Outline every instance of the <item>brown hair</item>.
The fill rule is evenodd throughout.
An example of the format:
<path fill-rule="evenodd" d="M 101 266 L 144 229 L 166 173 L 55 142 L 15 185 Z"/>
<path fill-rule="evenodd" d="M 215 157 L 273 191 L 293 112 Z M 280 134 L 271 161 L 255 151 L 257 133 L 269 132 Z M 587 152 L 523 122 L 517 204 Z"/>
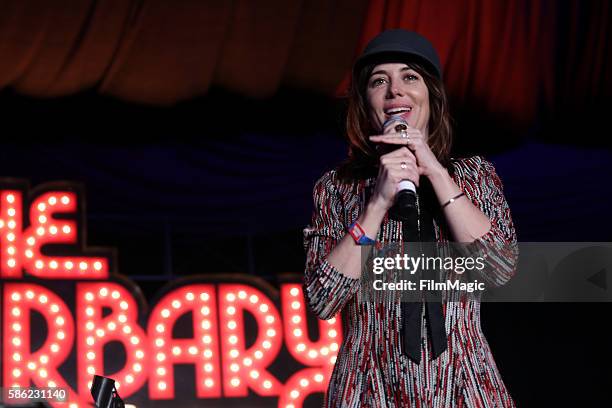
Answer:
<path fill-rule="evenodd" d="M 340 166 L 337 172 L 341 179 L 356 179 L 375 176 L 377 171 L 378 155 L 374 145 L 367 138 L 375 132 L 370 123 L 366 93 L 368 81 L 376 63 L 370 63 L 353 73 L 348 93 L 348 109 L 346 123 L 346 130 L 349 143 L 349 156 Z M 405 63 L 422 76 L 429 93 L 430 115 L 428 126 L 428 143 L 432 151 L 440 163 L 447 168 L 450 164 L 450 153 L 452 141 L 451 119 L 448 106 L 448 101 L 444 86 L 441 80 L 427 71 L 421 64 L 413 62 Z"/>

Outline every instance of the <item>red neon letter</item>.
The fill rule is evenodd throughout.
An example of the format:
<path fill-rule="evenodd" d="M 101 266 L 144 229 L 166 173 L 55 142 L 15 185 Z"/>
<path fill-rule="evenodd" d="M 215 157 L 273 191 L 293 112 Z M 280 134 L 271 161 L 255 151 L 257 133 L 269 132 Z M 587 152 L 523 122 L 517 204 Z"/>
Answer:
<path fill-rule="evenodd" d="M 91 387 L 91 381 L 94 374 L 103 375 L 109 375 L 116 380 L 116 385 L 122 397 L 127 397 L 139 389 L 147 379 L 147 358 L 148 344 L 145 332 L 137 323 L 138 315 L 138 307 L 131 294 L 121 285 L 109 282 L 103 283 L 80 283 L 77 287 L 77 319 L 79 323 L 77 345 L 78 389 L 81 395 L 88 395 Z M 111 341 L 119 341 L 125 349 L 126 359 L 124 367 L 116 373 L 105 373 L 103 365 L 104 359 L 103 351 L 104 345 Z M 103 307 L 112 309 L 110 316 L 102 317 Z"/>
<path fill-rule="evenodd" d="M 3 329 L 4 337 L 3 346 L 5 355 L 4 376 L 5 385 L 19 387 L 29 387 L 31 381 L 38 387 L 59 387 L 68 389 L 72 401 L 79 401 L 79 397 L 70 388 L 58 371 L 58 367 L 62 364 L 70 353 L 74 337 L 74 323 L 70 311 L 63 301 L 51 291 L 38 285 L 28 283 L 18 284 L 6 283 L 4 289 L 4 325 Z M 45 342 L 36 352 L 31 353 L 30 336 L 30 310 L 35 310 L 44 316 L 48 330 Z"/>
<path fill-rule="evenodd" d="M 206 284 L 196 284 L 182 287 L 173 291 L 162 298 L 151 313 L 149 318 L 148 329 L 152 363 L 155 368 L 149 375 L 149 394 L 152 399 L 174 399 L 174 384 L 173 365 L 177 363 L 191 363 L 196 365 L 196 393 L 198 398 L 219 398 L 221 394 L 218 354 L 218 348 L 216 299 L 214 285 Z M 171 334 L 177 319 L 188 312 L 192 313 L 194 339 L 174 339 Z"/>
<path fill-rule="evenodd" d="M 279 406 L 296 407 L 301 407 L 305 398 L 309 394 L 317 392 L 324 392 L 327 385 L 334 365 L 341 340 L 341 323 L 338 317 L 323 321 L 319 320 L 319 339 L 316 343 L 309 340 L 306 310 L 302 288 L 300 284 L 282 284 L 281 289 L 281 301 L 284 320 L 284 331 L 288 350 L 296 360 L 307 366 L 316 367 L 304 369 L 295 373 L 287 382 L 279 400 Z"/>
<path fill-rule="evenodd" d="M 283 385 L 265 369 L 274 361 L 282 345 L 282 337 L 280 317 L 278 312 L 272 301 L 260 291 L 251 286 L 236 284 L 224 284 L 219 286 L 220 329 L 222 341 L 222 354 L 225 395 L 233 397 L 248 395 L 247 385 L 258 394 L 264 396 L 278 395 Z M 254 316 L 258 326 L 257 339 L 251 348 L 245 349 L 245 337 L 243 315 L 243 311 L 248 311 Z"/>
<path fill-rule="evenodd" d="M 27 271 L 32 275 L 44 278 L 69 279 L 96 279 L 108 277 L 108 260 L 103 257 L 51 257 L 41 254 L 41 248 L 44 244 L 61 243 L 73 244 L 77 242 L 76 221 L 52 218 L 55 213 L 74 213 L 77 208 L 77 196 L 74 192 L 64 191 L 54 191 L 42 194 L 32 202 L 30 210 L 30 226 L 24 231 L 23 254 L 23 264 Z"/>
<path fill-rule="evenodd" d="M 1 190 L 0 195 L 0 276 L 4 277 L 19 278 L 22 276 L 21 241 L 22 243 L 22 193 L 16 190 Z"/>

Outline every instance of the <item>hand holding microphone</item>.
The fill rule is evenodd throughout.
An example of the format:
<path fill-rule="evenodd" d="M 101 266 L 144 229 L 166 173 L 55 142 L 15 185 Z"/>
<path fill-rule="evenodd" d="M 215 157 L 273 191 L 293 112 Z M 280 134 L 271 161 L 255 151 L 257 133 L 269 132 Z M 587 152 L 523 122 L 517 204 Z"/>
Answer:
<path fill-rule="evenodd" d="M 395 204 L 403 209 L 409 210 L 414 208 L 416 204 L 416 187 L 419 183 L 419 171 L 415 154 L 406 146 L 408 140 L 404 137 L 408 134 L 407 130 L 412 131 L 402 117 L 393 117 L 384 123 L 384 135 L 369 137 L 374 142 L 380 143 L 378 150 L 381 154 L 379 160 L 379 172 L 375 189 L 375 196 L 383 205 L 387 211 Z"/>
<path fill-rule="evenodd" d="M 402 179 L 398 184 L 398 185 L 395 203 L 400 211 L 409 211 L 416 208 L 416 185 L 411 179 Z M 389 125 L 394 124 L 393 129 L 400 134 L 402 138 L 408 138 L 408 124 L 400 115 L 393 115 L 383 125 L 383 129 L 386 129 Z M 407 167 L 407 164 L 400 164 L 400 167 L 404 169 Z"/>

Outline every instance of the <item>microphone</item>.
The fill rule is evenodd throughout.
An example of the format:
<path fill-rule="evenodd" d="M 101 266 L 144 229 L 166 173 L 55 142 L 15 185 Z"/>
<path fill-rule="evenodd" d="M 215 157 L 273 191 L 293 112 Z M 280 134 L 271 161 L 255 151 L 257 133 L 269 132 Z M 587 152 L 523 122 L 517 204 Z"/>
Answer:
<path fill-rule="evenodd" d="M 412 180 L 402 180 L 398 185 L 395 201 L 395 205 L 400 212 L 404 213 L 416 209 L 416 186 Z M 396 123 L 395 130 L 397 132 L 408 129 L 408 124 L 400 115 L 392 115 L 383 125 L 383 129 L 392 123 Z"/>

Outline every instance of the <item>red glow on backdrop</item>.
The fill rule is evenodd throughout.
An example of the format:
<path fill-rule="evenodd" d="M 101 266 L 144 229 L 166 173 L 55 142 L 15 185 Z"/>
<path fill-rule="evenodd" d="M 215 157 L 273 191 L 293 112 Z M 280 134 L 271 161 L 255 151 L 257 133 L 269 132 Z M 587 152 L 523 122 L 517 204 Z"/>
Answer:
<path fill-rule="evenodd" d="M 213 280 L 209 276 L 173 283 L 148 310 L 137 286 L 112 271 L 115 263 L 111 252 L 85 247 L 81 194 L 70 184 L 41 186 L 30 193 L 23 183 L 7 180 L 0 191 L 0 273 L 3 285 L 2 370 L 4 386 L 62 387 L 69 390 L 70 404 L 58 403 L 54 405 L 71 408 L 90 405 L 93 401 L 88 391 L 94 374 L 112 376 L 123 399 L 131 403 L 130 395 L 137 403 L 150 400 L 185 403 L 185 396 L 177 394 L 176 366 L 186 364 L 194 367 L 193 376 L 180 381 L 192 383 L 193 399 L 213 399 L 245 403 L 254 396 L 271 397 L 279 407 L 299 408 L 309 394 L 325 392 L 341 339 L 341 325 L 338 318 L 319 322 L 319 340 L 310 341 L 307 311 L 300 283 L 282 283 L 279 292 L 253 277 L 232 275 L 230 283 L 220 276 Z M 288 363 L 292 356 L 296 369 L 281 375 L 271 367 L 276 362 Z M 189 316 L 189 329 L 177 336 L 178 321 Z M 115 344 L 124 349 L 119 358 L 106 348 Z M 249 330 L 245 316 L 250 316 L 257 328 Z M 34 324 L 34 313 L 43 317 L 44 325 Z M 66 251 L 67 243 L 75 251 Z"/>

